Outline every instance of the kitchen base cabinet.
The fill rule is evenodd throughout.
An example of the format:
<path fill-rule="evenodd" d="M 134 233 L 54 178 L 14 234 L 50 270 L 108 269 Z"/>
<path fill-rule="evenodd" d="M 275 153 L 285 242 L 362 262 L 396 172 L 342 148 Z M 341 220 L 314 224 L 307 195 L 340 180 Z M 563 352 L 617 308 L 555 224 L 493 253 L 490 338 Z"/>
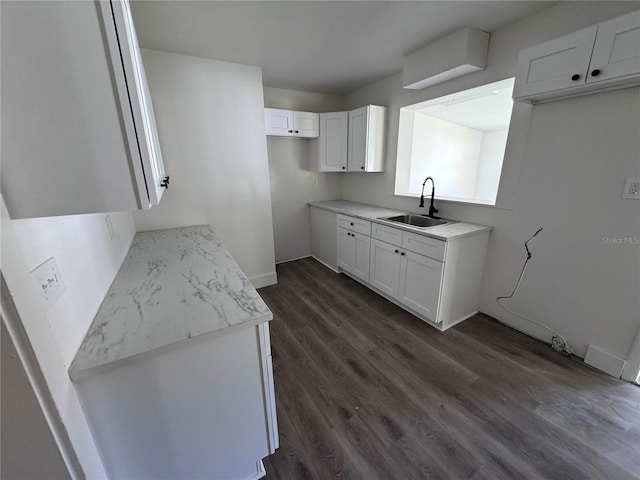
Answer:
<path fill-rule="evenodd" d="M 332 270 L 337 272 L 337 245 L 336 238 L 337 214 L 326 210 L 309 206 L 311 230 L 311 254 L 316 259 Z"/>
<path fill-rule="evenodd" d="M 340 227 L 337 229 L 338 241 L 338 267 L 349 272 L 365 282 L 369 282 L 370 246 L 370 237 L 362 234 L 353 232 Z"/>
<path fill-rule="evenodd" d="M 401 257 L 399 290 L 397 298 L 399 302 L 430 319 L 438 319 L 438 308 L 442 283 L 443 263 L 425 256 L 416 254 L 412 252 L 405 252 Z"/>
<path fill-rule="evenodd" d="M 479 230 L 472 235 L 456 237 L 446 241 L 412 231 L 408 231 L 345 215 L 337 215 L 338 243 L 338 269 L 364 284 L 438 329 L 444 330 L 477 313 L 477 305 L 488 243 L 489 229 Z M 360 250 L 361 258 L 355 259 L 359 236 L 370 240 L 370 249 L 367 245 Z M 367 275 L 356 263 L 363 264 L 365 251 L 369 251 L 370 265 Z M 371 238 L 347 229 L 370 232 Z"/>
<path fill-rule="evenodd" d="M 267 322 L 244 327 L 219 335 L 204 335 L 104 367 L 101 371 L 74 382 L 94 438 L 110 478 L 119 479 L 254 479 L 264 476 L 261 459 L 274 452 L 278 445 L 268 326 Z"/>
<path fill-rule="evenodd" d="M 385 293 L 403 305 L 433 321 L 438 318 L 438 307 L 440 296 L 443 268 L 443 263 L 373 238 L 371 250 L 370 285 Z"/>
<path fill-rule="evenodd" d="M 394 298 L 398 296 L 400 279 L 400 251 L 398 247 L 389 244 L 376 239 L 372 239 L 371 246 L 370 284 L 377 289 Z"/>

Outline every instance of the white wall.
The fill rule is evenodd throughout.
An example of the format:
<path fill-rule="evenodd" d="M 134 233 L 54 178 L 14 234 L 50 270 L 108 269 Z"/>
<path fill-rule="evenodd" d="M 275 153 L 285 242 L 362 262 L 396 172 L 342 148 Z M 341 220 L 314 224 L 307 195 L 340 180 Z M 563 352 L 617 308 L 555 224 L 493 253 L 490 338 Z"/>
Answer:
<path fill-rule="evenodd" d="M 511 168 L 517 184 L 508 209 L 438 201 L 440 215 L 494 226 L 485 270 L 480 309 L 532 335 L 549 341 L 550 334 L 497 308 L 494 297 L 510 293 L 524 259 L 523 242 L 541 225 L 545 230 L 532 244 L 534 256 L 513 308 L 566 334 L 579 355 L 584 355 L 587 345 L 594 344 L 615 355 L 626 358 L 640 321 L 640 306 L 636 298 L 640 289 L 638 248 L 630 245 L 603 245 L 602 236 L 638 235 L 640 203 L 620 199 L 625 176 L 638 176 L 640 152 L 638 140 L 640 101 L 637 87 L 530 107 L 516 104 L 511 128 L 524 138 L 520 145 L 507 151 L 504 168 Z M 411 211 L 418 211 L 416 199 L 393 196 L 399 107 L 510 77 L 514 74 L 518 51 L 523 48 L 636 9 L 638 4 L 610 2 L 567 2 L 556 5 L 492 34 L 486 70 L 462 77 L 416 92 L 407 92 L 401 88 L 401 74 L 395 74 L 350 94 L 345 99 L 345 107 L 351 109 L 370 103 L 390 106 L 386 171 L 381 175 L 347 176 L 343 182 L 341 198 Z"/>
<path fill-rule="evenodd" d="M 508 129 L 499 130 L 483 132 L 481 149 L 478 163 L 476 181 L 474 187 L 474 197 L 481 200 L 494 201 L 498 188 L 507 139 Z"/>
<path fill-rule="evenodd" d="M 0 374 L 0 400 L 2 408 L 2 425 L 0 443 L 0 457 L 2 461 L 2 477 L 8 479 L 41 479 L 52 478 L 58 480 L 72 479 L 43 411 L 30 379 L 26 371 L 17 348 L 3 319 L 1 326 L 0 341 L 1 367 Z M 29 445 L 28 450 L 24 445 Z"/>
<path fill-rule="evenodd" d="M 138 231 L 202 224 L 210 224 L 220 236 L 236 261 L 256 287 L 265 286 L 276 282 L 269 174 L 263 116 L 263 90 L 261 68 L 144 49 L 142 54 L 155 112 L 166 172 L 172 179 L 160 205 L 150 210 L 133 213 Z"/>
<path fill-rule="evenodd" d="M 279 262 L 310 255 L 311 247 L 308 202 L 340 198 L 341 173 L 317 173 L 308 170 L 308 150 L 309 140 L 268 136 L 267 141 L 271 186 L 275 249 L 275 259 Z M 315 112 L 342 111 L 342 96 L 265 87 L 264 92 L 265 107 Z"/>
<path fill-rule="evenodd" d="M 476 176 L 483 136 L 481 131 L 415 112 L 413 124 L 414 132 L 412 140 L 409 191 L 420 194 L 422 188 L 422 184 L 427 176 L 433 176 L 438 178 L 438 193 L 444 196 L 463 198 L 472 198 L 474 194 Z"/>
<path fill-rule="evenodd" d="M 111 241 L 105 221 L 105 214 L 97 214 L 15 220 L 9 219 L 5 206 L 2 202 L 2 240 L 1 261 L 2 271 L 56 405 L 87 478 L 94 479 L 106 477 L 100 458 L 95 446 L 74 388 L 67 374 L 67 369 L 95 315 L 128 250 L 134 234 L 134 224 L 130 213 L 110 213 L 116 236 Z M 66 289 L 65 293 L 47 310 L 36 282 L 30 272 L 51 256 L 55 257 Z"/>

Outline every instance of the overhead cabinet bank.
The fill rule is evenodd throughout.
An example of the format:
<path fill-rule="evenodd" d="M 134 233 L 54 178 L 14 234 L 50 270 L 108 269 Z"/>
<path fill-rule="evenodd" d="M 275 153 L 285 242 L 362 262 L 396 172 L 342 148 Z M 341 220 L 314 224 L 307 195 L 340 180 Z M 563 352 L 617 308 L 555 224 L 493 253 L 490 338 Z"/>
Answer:
<path fill-rule="evenodd" d="M 384 172 L 385 141 L 387 108 L 382 106 L 369 105 L 347 112 L 338 112 L 320 113 L 320 136 L 309 143 L 309 166 L 311 171 L 326 172 Z"/>
<path fill-rule="evenodd" d="M 531 102 L 546 101 L 640 84 L 640 10 L 598 24 L 523 50 L 519 53 L 513 96 L 515 100 Z"/>
<path fill-rule="evenodd" d="M 2 174 L 3 197 L 12 218 L 22 218 L 145 209 L 159 203 L 169 181 L 164 171 L 152 105 L 129 6 L 126 0 L 91 2 L 3 2 L 2 9 Z"/>
<path fill-rule="evenodd" d="M 269 108 L 265 108 L 265 125 L 266 135 L 271 136 L 295 137 L 306 138 L 317 138 L 319 134 L 319 115 L 316 113 Z"/>
<path fill-rule="evenodd" d="M 385 132 L 387 107 L 369 105 L 355 110 L 324 113 L 315 113 L 265 108 L 265 130 L 267 136 L 310 138 L 308 145 L 309 169 L 318 172 L 384 172 Z"/>

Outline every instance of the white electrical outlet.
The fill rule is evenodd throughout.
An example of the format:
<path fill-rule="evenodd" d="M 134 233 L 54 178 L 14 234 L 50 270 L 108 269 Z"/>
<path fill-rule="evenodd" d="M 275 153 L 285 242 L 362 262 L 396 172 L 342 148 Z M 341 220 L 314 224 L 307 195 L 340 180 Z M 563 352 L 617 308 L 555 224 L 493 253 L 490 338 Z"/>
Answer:
<path fill-rule="evenodd" d="M 37 283 L 38 288 L 41 292 L 46 303 L 47 309 L 51 307 L 64 292 L 65 288 L 61 275 L 54 257 L 52 257 L 34 269 L 31 273 L 34 279 Z"/>
<path fill-rule="evenodd" d="M 623 192 L 623 198 L 628 199 L 640 199 L 640 177 L 629 177 L 626 179 L 625 186 Z"/>

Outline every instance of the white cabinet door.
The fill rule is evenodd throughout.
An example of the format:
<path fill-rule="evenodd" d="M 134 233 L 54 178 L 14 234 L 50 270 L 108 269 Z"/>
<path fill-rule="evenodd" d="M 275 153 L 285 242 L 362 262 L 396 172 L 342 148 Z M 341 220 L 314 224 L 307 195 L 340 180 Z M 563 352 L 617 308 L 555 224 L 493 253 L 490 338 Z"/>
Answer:
<path fill-rule="evenodd" d="M 399 293 L 397 299 L 403 304 L 433 321 L 438 323 L 438 307 L 440 296 L 440 291 L 444 263 L 411 252 L 403 251 L 401 257 Z"/>
<path fill-rule="evenodd" d="M 152 107 L 134 29 L 127 2 L 3 2 L 2 7 L 2 194 L 12 219 L 146 209 L 160 201 L 164 173 Z"/>
<path fill-rule="evenodd" d="M 369 105 L 349 112 L 347 170 L 362 172 L 384 172 L 384 167 L 386 115 L 387 107 Z"/>
<path fill-rule="evenodd" d="M 337 260 L 338 267 L 356 276 L 365 282 L 369 282 L 370 254 L 370 237 L 338 227 L 337 230 L 337 246 L 338 251 Z"/>
<path fill-rule="evenodd" d="M 121 59 L 127 84 L 131 108 L 133 117 L 142 166 L 144 185 L 141 201 L 144 209 L 159 204 L 168 182 L 165 172 L 157 132 L 153 107 L 139 48 L 137 37 L 128 1 L 119 1 L 111 0 L 111 6 L 113 17 L 118 34 Z"/>
<path fill-rule="evenodd" d="M 267 425 L 269 436 L 269 452 L 273 454 L 279 446 L 279 441 L 277 419 L 275 393 L 273 369 L 269 328 L 269 322 L 265 322 L 257 325 L 259 339 L 260 353 L 262 364 L 263 387 Z"/>
<path fill-rule="evenodd" d="M 319 114 L 320 121 L 319 150 L 319 166 L 318 171 L 330 172 L 347 170 L 347 148 L 348 126 L 348 112 L 331 112 Z"/>
<path fill-rule="evenodd" d="M 370 262 L 370 244 L 371 240 L 369 236 L 355 233 L 351 236 L 354 241 L 353 267 L 351 272 L 365 282 L 369 282 Z"/>
<path fill-rule="evenodd" d="M 370 252 L 370 279 L 369 283 L 376 288 L 394 298 L 398 296 L 400 277 L 400 267 L 401 261 L 400 248 L 372 238 Z"/>
<path fill-rule="evenodd" d="M 293 132 L 295 136 L 311 138 L 315 138 L 319 136 L 319 114 L 316 113 L 293 111 Z"/>
<path fill-rule="evenodd" d="M 594 83 L 621 77 L 640 74 L 640 10 L 624 16 L 612 19 L 599 25 L 589 68 L 589 74 L 587 78 L 587 83 Z"/>
<path fill-rule="evenodd" d="M 363 107 L 356 110 L 349 112 L 348 117 L 348 165 L 347 170 L 352 171 L 364 171 L 367 156 L 368 134 L 368 121 L 369 107 Z"/>
<path fill-rule="evenodd" d="M 310 112 L 303 112 L 280 109 L 269 108 L 265 108 L 265 131 L 267 136 L 280 136 L 310 138 L 317 138 L 319 134 L 319 114 Z"/>
<path fill-rule="evenodd" d="M 289 136 L 293 134 L 293 111 L 288 110 L 265 108 L 265 125 L 266 135 L 283 136 Z"/>
<path fill-rule="evenodd" d="M 338 267 L 346 271 L 351 272 L 353 271 L 353 264 L 355 244 L 355 234 L 343 228 L 337 228 L 337 263 Z"/>
<path fill-rule="evenodd" d="M 545 92 L 559 90 L 585 84 L 590 59 L 598 26 L 593 26 L 559 38 L 528 48 L 520 52 L 518 59 L 513 95 L 514 98 L 524 98 Z"/>

